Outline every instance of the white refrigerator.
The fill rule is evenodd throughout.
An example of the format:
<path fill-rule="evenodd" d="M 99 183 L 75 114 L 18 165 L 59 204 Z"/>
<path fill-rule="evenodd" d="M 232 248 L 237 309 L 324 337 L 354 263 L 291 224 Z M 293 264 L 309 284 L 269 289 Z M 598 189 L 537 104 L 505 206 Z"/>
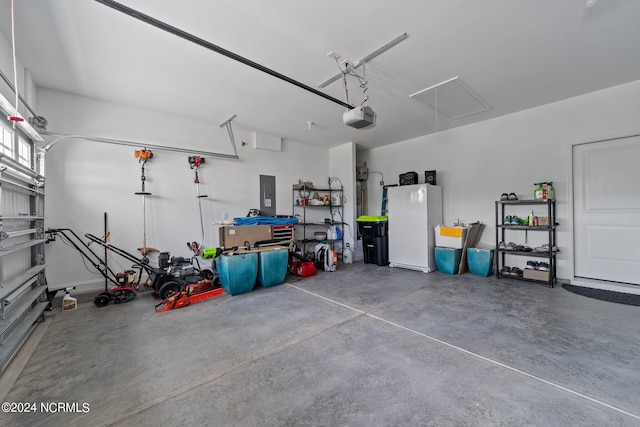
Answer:
<path fill-rule="evenodd" d="M 435 226 L 441 224 L 443 219 L 442 198 L 442 187 L 429 184 L 414 184 L 387 188 L 388 203 L 388 244 L 389 266 L 418 270 L 426 273 L 437 270 L 434 253 L 435 241 Z"/>

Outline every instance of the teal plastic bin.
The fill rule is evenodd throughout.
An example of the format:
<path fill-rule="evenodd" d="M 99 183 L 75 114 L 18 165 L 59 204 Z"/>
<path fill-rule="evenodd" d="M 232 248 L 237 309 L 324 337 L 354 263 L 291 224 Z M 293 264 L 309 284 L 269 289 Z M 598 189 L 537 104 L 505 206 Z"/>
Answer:
<path fill-rule="evenodd" d="M 256 283 L 258 268 L 258 253 L 242 254 L 230 255 L 224 254 L 215 260 L 218 274 L 222 286 L 227 294 L 236 295 L 249 292 L 253 289 Z"/>
<path fill-rule="evenodd" d="M 438 269 L 442 272 L 446 274 L 458 274 L 459 266 L 462 255 L 462 249 L 449 248 L 445 247 L 435 247 L 435 258 Z"/>
<path fill-rule="evenodd" d="M 289 254 L 288 249 L 284 248 L 279 248 L 273 250 L 261 252 L 259 254 L 258 283 L 263 287 L 268 287 L 278 285 L 283 283 L 285 279 L 287 271 Z"/>
<path fill-rule="evenodd" d="M 489 249 L 467 248 L 467 260 L 470 273 L 487 277 L 492 273 L 493 267 L 493 263 L 494 251 Z"/>

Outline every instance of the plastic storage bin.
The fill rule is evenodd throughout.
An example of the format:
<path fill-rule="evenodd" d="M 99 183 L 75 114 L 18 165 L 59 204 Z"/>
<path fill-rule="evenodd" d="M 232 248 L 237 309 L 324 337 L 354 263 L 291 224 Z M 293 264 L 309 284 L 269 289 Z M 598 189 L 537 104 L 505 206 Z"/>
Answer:
<path fill-rule="evenodd" d="M 283 283 L 286 276 L 288 264 L 288 251 L 285 247 L 259 253 L 258 268 L 258 283 L 263 287 L 268 287 L 278 285 Z"/>
<path fill-rule="evenodd" d="M 435 259 L 437 267 L 440 271 L 446 274 L 457 274 L 462 254 L 462 249 L 449 248 L 445 247 L 434 247 Z"/>
<path fill-rule="evenodd" d="M 493 263 L 494 251 L 489 249 L 467 248 L 467 261 L 470 273 L 482 276 L 488 276 L 492 273 L 493 267 Z"/>
<path fill-rule="evenodd" d="M 224 254 L 216 259 L 217 272 L 223 288 L 227 294 L 234 295 L 249 292 L 254 288 L 256 282 L 258 269 L 258 253 L 251 253 L 247 254 L 242 254 L 230 255 Z"/>

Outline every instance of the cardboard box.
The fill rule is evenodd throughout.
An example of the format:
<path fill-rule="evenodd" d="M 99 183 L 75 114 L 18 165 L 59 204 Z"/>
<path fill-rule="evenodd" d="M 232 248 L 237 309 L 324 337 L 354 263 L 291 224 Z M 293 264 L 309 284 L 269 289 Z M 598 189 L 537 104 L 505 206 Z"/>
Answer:
<path fill-rule="evenodd" d="M 462 257 L 460 262 L 458 274 L 462 274 L 468 270 L 467 250 L 470 248 L 474 248 L 480 240 L 482 233 L 484 229 L 484 225 L 478 222 L 473 223 L 469 224 L 467 234 L 465 241 L 463 245 L 463 250 Z"/>
<path fill-rule="evenodd" d="M 537 280 L 542 281 L 549 281 L 549 271 L 542 271 L 533 269 L 525 268 L 523 272 L 523 277 L 529 279 Z"/>
<path fill-rule="evenodd" d="M 548 217 L 546 216 L 539 216 L 538 219 L 538 226 L 545 226 L 549 225 Z"/>
<path fill-rule="evenodd" d="M 236 246 L 240 247 L 245 245 L 247 241 L 252 247 L 257 242 L 265 241 L 273 239 L 272 225 L 249 225 L 247 226 L 224 226 L 219 228 L 219 237 L 220 247 L 229 248 Z"/>

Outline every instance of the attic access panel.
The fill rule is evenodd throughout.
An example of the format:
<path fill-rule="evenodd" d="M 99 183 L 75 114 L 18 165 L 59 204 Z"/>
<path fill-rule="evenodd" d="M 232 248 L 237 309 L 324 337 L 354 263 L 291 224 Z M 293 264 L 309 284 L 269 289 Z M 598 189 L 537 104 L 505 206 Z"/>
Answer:
<path fill-rule="evenodd" d="M 455 77 L 409 95 L 409 97 L 416 99 L 426 104 L 435 111 L 441 114 L 450 120 L 455 120 L 486 111 L 491 108 L 468 88 L 458 77 Z"/>

